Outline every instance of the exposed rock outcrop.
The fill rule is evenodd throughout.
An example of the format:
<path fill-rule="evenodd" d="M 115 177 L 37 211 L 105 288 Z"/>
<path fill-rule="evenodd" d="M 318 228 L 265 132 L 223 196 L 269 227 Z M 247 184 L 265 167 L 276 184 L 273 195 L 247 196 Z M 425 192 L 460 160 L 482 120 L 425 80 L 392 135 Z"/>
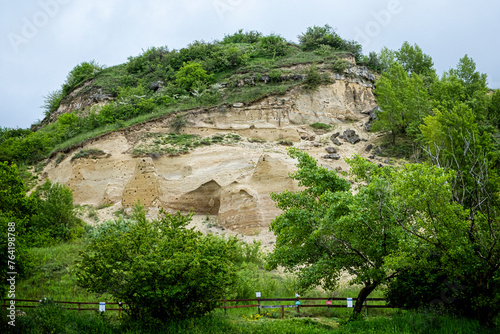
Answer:
<path fill-rule="evenodd" d="M 43 171 L 53 181 L 65 184 L 72 189 L 76 204 L 112 204 L 116 208 L 131 208 L 138 200 L 152 212 L 160 207 L 170 212 L 192 210 L 198 215 L 217 216 L 219 226 L 248 235 L 268 228 L 270 222 L 280 213 L 270 195 L 286 190 L 293 191 L 299 190 L 297 182 L 288 176 L 296 170 L 295 161 L 286 154 L 286 147 L 277 142 L 289 142 L 317 158 L 322 158 L 320 163 L 330 169 L 344 170 L 349 167 L 342 159 L 356 153 L 364 156 L 366 146 L 356 133 L 362 131 L 369 113 L 376 106 L 371 83 L 372 77 L 362 69 L 353 66 L 349 75 L 331 75 L 336 78 L 332 84 L 321 86 L 314 92 L 305 91 L 300 87 L 293 88 L 282 96 L 270 96 L 253 103 L 237 103 L 208 110 L 196 109 L 185 114 L 187 124 L 181 131 L 186 134 L 196 134 L 202 139 L 218 134 L 236 133 L 242 140 L 231 143 L 213 143 L 208 146 L 201 146 L 185 154 L 174 156 L 165 156 L 154 154 L 137 157 L 132 154 L 133 148 L 149 134 L 162 137 L 170 132 L 170 117 L 176 116 L 167 116 L 105 135 L 83 144 L 83 148 L 98 148 L 109 154 L 100 160 L 90 158 L 71 160 L 75 152 L 69 152 L 65 159 L 56 164 L 54 159 Z M 317 122 L 334 125 L 335 131 L 314 132 L 308 125 Z M 341 146 L 340 137 L 352 144 Z M 65 105 L 62 110 L 77 102 L 76 96 L 70 104 Z M 102 97 L 97 104 L 106 102 L 106 97 Z M 338 147 L 327 146 L 330 140 Z"/>

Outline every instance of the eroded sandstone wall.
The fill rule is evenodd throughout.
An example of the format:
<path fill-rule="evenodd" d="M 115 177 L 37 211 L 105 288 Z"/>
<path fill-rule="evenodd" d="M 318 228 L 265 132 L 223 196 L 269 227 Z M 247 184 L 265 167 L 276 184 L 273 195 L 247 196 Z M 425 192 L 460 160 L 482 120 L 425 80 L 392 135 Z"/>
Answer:
<path fill-rule="evenodd" d="M 307 124 L 319 122 L 335 125 L 337 131 L 349 127 L 361 132 L 368 112 L 375 107 L 375 100 L 372 92 L 373 84 L 368 74 L 361 75 L 353 77 L 333 74 L 334 83 L 320 87 L 317 91 L 308 92 L 296 87 L 283 96 L 271 96 L 250 105 L 236 104 L 223 110 L 187 113 L 188 125 L 181 131 L 205 137 L 218 133 L 236 133 L 243 139 L 239 142 L 225 145 L 217 144 L 196 148 L 187 154 L 176 156 L 153 156 L 136 157 L 131 154 L 133 148 L 145 133 L 167 134 L 170 130 L 168 117 L 107 135 L 86 144 L 84 148 L 99 148 L 107 154 L 99 159 L 88 158 L 71 160 L 75 152 L 70 152 L 66 158 L 57 165 L 53 160 L 45 169 L 45 175 L 53 181 L 65 184 L 73 190 L 75 203 L 96 205 L 109 204 L 125 208 L 131 208 L 138 200 L 148 208 L 162 208 L 170 212 L 194 210 L 198 214 L 217 216 L 220 225 L 240 233 L 249 234 L 267 228 L 274 217 L 280 213 L 269 194 L 286 190 L 297 191 L 299 186 L 288 176 L 296 169 L 295 161 L 286 154 L 286 147 L 281 145 L 279 141 L 289 141 L 315 155 L 329 168 L 346 168 L 343 159 L 336 161 L 325 161 L 320 158 L 329 140 L 329 134 L 316 133 Z M 355 145 L 338 146 L 338 151 L 342 157 L 363 151 L 365 145 L 361 142 Z M 368 138 L 370 134 L 364 133 L 363 137 Z"/>

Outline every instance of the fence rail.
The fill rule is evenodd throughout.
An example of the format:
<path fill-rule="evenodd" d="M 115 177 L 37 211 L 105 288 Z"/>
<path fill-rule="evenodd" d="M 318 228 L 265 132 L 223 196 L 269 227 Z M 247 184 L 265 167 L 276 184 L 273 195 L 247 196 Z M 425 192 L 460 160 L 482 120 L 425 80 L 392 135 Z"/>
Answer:
<path fill-rule="evenodd" d="M 78 305 L 78 307 L 64 307 L 64 309 L 71 310 L 78 310 L 81 314 L 81 311 L 99 311 L 99 308 L 82 308 L 81 305 L 98 305 L 99 307 L 100 302 L 82 302 L 60 301 L 54 301 L 54 303 L 61 304 Z M 15 299 L 3 299 L 3 303 L 2 307 L 5 309 L 8 307 L 7 303 L 11 301 L 16 301 L 16 308 L 36 308 L 36 305 L 18 305 L 17 302 L 28 303 L 38 303 L 42 301 L 39 300 Z M 118 305 L 118 308 L 106 308 L 105 311 L 118 311 L 120 316 L 122 311 L 126 311 L 128 309 L 123 307 L 126 303 L 119 302 L 115 303 L 107 303 L 106 301 L 105 305 Z"/>
<path fill-rule="evenodd" d="M 358 298 L 318 297 L 298 297 L 294 298 L 265 298 L 243 299 L 228 299 L 220 300 L 224 305 L 217 308 L 223 309 L 226 314 L 227 309 L 236 308 L 242 308 L 257 307 L 259 315 L 261 309 L 272 308 L 281 308 L 282 317 L 283 319 L 285 308 L 296 308 L 298 314 L 300 312 L 300 308 L 306 307 L 307 308 L 315 307 L 338 308 L 345 308 L 349 307 L 348 298 L 351 302 L 355 302 Z M 367 309 L 372 308 L 393 308 L 385 304 L 386 305 L 380 305 L 368 304 L 368 302 L 386 302 L 386 299 L 382 298 L 366 298 L 363 306 Z M 295 302 L 295 305 L 261 305 L 261 302 L 273 302 L 271 301 L 282 302 Z M 257 302 L 257 304 L 237 305 L 226 305 L 231 302 Z M 325 304 L 302 304 L 302 301 L 325 301 Z M 343 304 L 334 304 L 335 301 L 343 301 Z"/>
<path fill-rule="evenodd" d="M 225 315 L 228 309 L 257 307 L 259 315 L 261 309 L 272 308 L 281 308 L 283 317 L 285 308 L 296 308 L 298 314 L 301 308 L 321 307 L 334 308 L 345 308 L 350 307 L 348 300 L 355 302 L 358 298 L 303 297 L 298 297 L 294 298 L 264 298 L 242 299 L 224 299 L 218 301 L 224 305 L 217 308 L 224 309 Z M 77 305 L 79 307 L 64 307 L 65 309 L 83 311 L 99 311 L 99 308 L 82 308 L 82 305 L 99 305 L 99 302 L 82 302 L 60 301 L 54 301 L 54 303 L 60 304 Z M 3 308 L 7 308 L 8 301 L 16 301 L 16 308 L 33 308 L 38 307 L 35 305 L 18 305 L 17 302 L 26 303 L 39 303 L 41 300 L 13 299 L 3 299 Z M 380 305 L 368 304 L 368 302 L 386 302 L 385 298 L 366 298 L 363 308 L 392 308 L 391 306 L 385 305 Z M 126 303 L 119 302 L 115 303 L 107 303 L 104 305 L 118 305 L 118 308 L 106 308 L 105 311 L 118 311 L 120 316 L 122 311 L 127 311 L 128 309 L 123 307 Z M 295 305 L 262 305 L 261 302 L 295 302 Z M 302 304 L 302 301 L 325 301 L 325 304 Z M 241 305 L 227 305 L 227 303 L 238 303 L 241 302 L 258 302 L 256 303 Z M 332 302 L 341 302 L 345 302 L 342 304 L 335 304 Z"/>

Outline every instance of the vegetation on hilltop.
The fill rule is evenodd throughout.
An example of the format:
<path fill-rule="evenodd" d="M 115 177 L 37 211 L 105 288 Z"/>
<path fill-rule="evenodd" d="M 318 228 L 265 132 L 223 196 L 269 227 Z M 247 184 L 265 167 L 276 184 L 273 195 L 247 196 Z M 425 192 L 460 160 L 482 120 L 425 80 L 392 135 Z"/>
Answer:
<path fill-rule="evenodd" d="M 297 275 L 297 281 L 283 283 L 282 291 L 288 295 L 297 288 L 301 294 L 320 284 L 329 291 L 338 286 L 340 274 L 347 271 L 360 289 L 353 315 L 338 331 L 389 332 L 454 331 L 489 332 L 484 326 L 497 327 L 500 310 L 500 194 L 499 159 L 500 91 L 489 92 L 485 75 L 478 72 L 472 58 L 464 56 L 455 68 L 437 77 L 432 60 L 417 46 L 405 42 L 399 50 L 383 49 L 364 57 L 358 43 L 341 39 L 329 25 L 310 28 L 299 37 L 300 45 L 287 42 L 281 36 L 239 31 L 213 42 L 196 41 L 183 49 L 151 48 L 121 65 L 105 68 L 92 61 L 75 66 L 60 90 L 46 98 L 46 116 L 58 116 L 56 121 L 36 131 L 0 128 L 0 162 L 0 195 L 0 223 L 3 230 L 16 234 L 16 268 L 25 282 L 43 271 L 46 278 L 61 274 L 58 267 L 35 268 L 33 257 L 49 255 L 50 249 L 78 239 L 66 249 L 82 250 L 74 272 L 73 262 L 66 278 L 98 296 L 108 295 L 131 303 L 131 318 L 113 320 L 103 315 L 84 317 L 63 310 L 48 299 L 19 319 L 20 332 L 111 332 L 148 330 L 162 332 L 301 332 L 320 333 L 333 327 L 311 319 L 299 320 L 228 321 L 206 313 L 214 309 L 214 300 L 228 294 L 240 298 L 252 297 L 257 283 L 274 293 L 279 290 L 277 281 L 263 273 L 258 244 L 248 245 L 229 239 L 207 236 L 186 228 L 190 216 L 168 215 L 149 222 L 140 206 L 130 219 L 121 218 L 94 228 L 86 227 L 75 215 L 70 189 L 48 181 L 29 196 L 15 163 L 34 163 L 52 153 L 98 135 L 166 114 L 176 114 L 170 126 L 176 132 L 185 124 L 180 112 L 197 107 L 208 108 L 236 102 L 250 102 L 269 94 L 280 94 L 300 83 L 308 90 L 328 81 L 313 63 L 330 63 L 333 70 L 342 72 L 346 65 L 337 56 L 345 51 L 381 74 L 375 92 L 380 106 L 372 130 L 385 132 L 390 138 L 389 148 L 414 153 L 415 164 L 382 167 L 357 156 L 348 161 L 352 169 L 341 178 L 335 171 L 318 167 L 315 160 L 293 147 L 289 153 L 300 161 L 294 177 L 303 188 L 297 193 L 287 192 L 271 195 L 283 212 L 270 225 L 277 238 L 275 250 L 266 260 L 270 268 L 282 266 Z M 114 99 L 100 110 L 54 115 L 58 105 L 79 87 L 82 95 L 97 89 Z M 193 136 L 173 134 L 152 139 L 152 147 L 137 147 L 137 154 L 161 153 L 176 154 L 205 143 Z M 361 321 L 362 300 L 384 288 L 391 305 L 407 310 L 387 321 L 383 317 Z M 0 238 L 4 296 L 11 238 L 5 232 Z M 285 80 L 286 66 L 308 62 L 304 81 Z M 99 155 L 104 152 L 80 151 L 75 157 Z M 220 142 L 229 136 L 214 135 L 209 142 Z M 311 127 L 324 130 L 324 124 L 314 123 Z M 174 322 L 171 318 L 200 317 Z M 412 313 L 424 309 L 430 313 Z"/>
<path fill-rule="evenodd" d="M 30 164 L 47 157 L 52 152 L 71 146 L 95 136 L 166 114 L 177 113 L 198 107 L 207 108 L 238 102 L 251 102 L 271 94 L 281 94 L 302 82 L 289 78 L 295 70 L 280 70 L 279 68 L 302 63 L 330 62 L 337 72 L 346 69 L 346 63 L 338 59 L 344 53 L 353 54 L 358 61 L 362 61 L 361 47 L 357 42 L 344 40 L 328 25 L 324 27 L 312 27 L 299 37 L 300 44 L 289 43 L 283 37 L 273 34 L 266 36 L 254 31 L 245 32 L 241 30 L 218 41 L 208 42 L 196 41 L 179 50 L 170 50 L 166 47 L 152 47 L 137 56 L 129 58 L 127 63 L 106 68 L 93 61 L 78 64 L 69 74 L 61 89 L 46 96 L 44 106 L 47 117 L 39 131 L 0 128 L 0 161 Z M 80 89 L 76 95 L 91 94 L 110 97 L 114 100 L 98 110 L 77 111 L 61 115 L 55 115 L 56 110 L 76 88 Z M 319 73 L 315 67 L 304 70 L 306 88 L 313 89 L 329 80 Z M 81 86 L 90 80 L 92 84 Z M 48 124 L 49 119 L 57 121 Z"/>

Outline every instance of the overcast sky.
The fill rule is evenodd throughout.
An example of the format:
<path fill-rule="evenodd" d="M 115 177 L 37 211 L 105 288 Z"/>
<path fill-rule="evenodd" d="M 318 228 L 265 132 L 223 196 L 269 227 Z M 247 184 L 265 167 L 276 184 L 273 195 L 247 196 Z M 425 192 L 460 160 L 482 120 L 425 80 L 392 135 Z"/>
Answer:
<path fill-rule="evenodd" d="M 152 46 L 167 46 L 171 49 L 180 49 L 195 40 L 213 41 L 240 29 L 257 30 L 265 34 L 276 33 L 291 41 L 297 42 L 297 36 L 311 26 L 328 24 L 336 28 L 341 37 L 356 40 L 362 44 L 364 53 L 379 51 L 384 46 L 397 50 L 404 41 L 417 44 L 432 58 L 439 74 L 455 66 L 460 58 L 467 54 L 475 60 L 479 71 L 487 74 L 490 88 L 500 88 L 500 44 L 498 34 L 500 30 L 500 0 L 494 0 L 290 0 L 191 0 L 187 1 L 155 0 L 47 0 L 31 1 L 0 0 L 0 127 L 25 128 L 43 118 L 43 96 L 60 88 L 70 70 L 80 62 L 93 60 L 102 65 L 110 66 L 126 62 L 129 56 L 135 56 Z"/>

